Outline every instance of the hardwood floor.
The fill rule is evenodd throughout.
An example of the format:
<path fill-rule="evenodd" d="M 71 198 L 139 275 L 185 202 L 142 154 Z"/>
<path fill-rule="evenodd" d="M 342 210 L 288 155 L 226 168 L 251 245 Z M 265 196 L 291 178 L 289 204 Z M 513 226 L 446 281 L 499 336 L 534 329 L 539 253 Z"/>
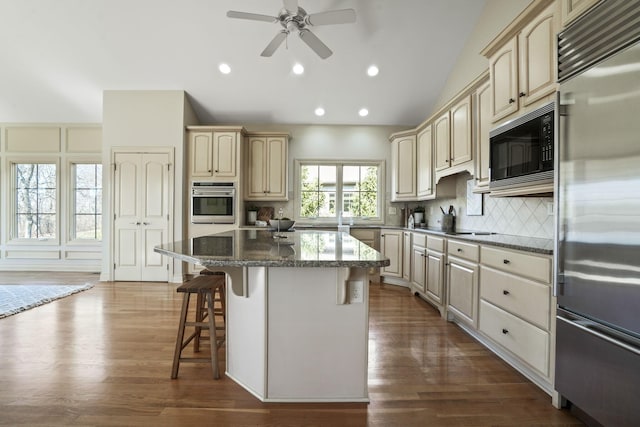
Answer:
<path fill-rule="evenodd" d="M 227 377 L 213 381 L 208 364 L 186 364 L 181 366 L 178 380 L 169 379 L 181 300 L 173 285 L 164 283 L 100 282 L 94 288 L 0 320 L 0 425 L 87 426 L 178 426 L 182 425 L 251 426 L 570 426 L 582 424 L 567 413 L 551 406 L 550 397 L 454 325 L 443 321 L 434 309 L 404 288 L 375 284 L 371 286 L 369 378 L 370 404 L 263 404 Z M 97 281 L 97 275 L 48 274 L 44 276 L 2 272 L 0 282 L 13 283 L 42 282 L 44 277 L 52 281 L 82 283 L 87 280 Z"/>

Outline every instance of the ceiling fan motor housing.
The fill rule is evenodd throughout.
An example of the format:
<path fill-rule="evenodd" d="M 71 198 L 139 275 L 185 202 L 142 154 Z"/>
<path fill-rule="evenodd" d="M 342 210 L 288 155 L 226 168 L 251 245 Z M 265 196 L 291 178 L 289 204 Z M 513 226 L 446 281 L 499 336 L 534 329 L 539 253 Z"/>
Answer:
<path fill-rule="evenodd" d="M 297 30 L 299 31 L 304 29 L 309 24 L 308 19 L 308 14 L 303 8 L 299 7 L 296 15 L 291 14 L 290 12 L 283 8 L 278 16 L 278 20 L 283 27 L 288 31 Z"/>

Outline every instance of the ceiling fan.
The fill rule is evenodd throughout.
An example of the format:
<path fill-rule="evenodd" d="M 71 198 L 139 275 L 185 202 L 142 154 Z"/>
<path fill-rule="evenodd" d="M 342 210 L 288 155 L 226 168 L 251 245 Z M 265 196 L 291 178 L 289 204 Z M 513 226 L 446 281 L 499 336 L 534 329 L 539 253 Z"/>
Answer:
<path fill-rule="evenodd" d="M 314 26 L 353 23 L 356 21 L 356 14 L 354 9 L 345 9 L 309 14 L 302 8 L 298 4 L 298 0 L 283 0 L 283 8 L 276 17 L 266 15 L 234 11 L 227 11 L 227 17 L 275 23 L 279 22 L 283 28 L 271 41 L 266 47 L 260 55 L 264 57 L 270 57 L 285 40 L 290 33 L 296 31 L 301 39 L 319 56 L 324 60 L 334 53 L 307 27 Z"/>

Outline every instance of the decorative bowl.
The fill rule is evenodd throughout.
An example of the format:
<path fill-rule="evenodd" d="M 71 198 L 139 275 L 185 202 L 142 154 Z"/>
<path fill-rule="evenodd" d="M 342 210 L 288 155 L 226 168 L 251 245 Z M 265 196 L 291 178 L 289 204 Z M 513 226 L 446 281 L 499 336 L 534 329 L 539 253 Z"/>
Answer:
<path fill-rule="evenodd" d="M 292 220 L 274 219 L 270 219 L 269 221 L 269 225 L 275 230 L 284 231 L 288 230 L 293 227 L 294 223 L 296 222 Z"/>

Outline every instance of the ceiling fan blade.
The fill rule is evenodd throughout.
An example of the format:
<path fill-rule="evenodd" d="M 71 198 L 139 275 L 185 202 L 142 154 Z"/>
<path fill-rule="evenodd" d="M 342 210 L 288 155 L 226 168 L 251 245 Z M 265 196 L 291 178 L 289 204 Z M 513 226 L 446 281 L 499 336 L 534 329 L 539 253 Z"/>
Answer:
<path fill-rule="evenodd" d="M 325 59 L 332 55 L 332 51 L 314 34 L 310 30 L 306 29 L 302 29 L 299 33 L 300 38 L 319 56 L 323 59 Z"/>
<path fill-rule="evenodd" d="M 269 16 L 260 14 L 256 14 L 236 11 L 228 11 L 226 16 L 230 18 L 241 19 L 269 22 L 273 23 L 277 21 L 276 17 Z"/>
<path fill-rule="evenodd" d="M 324 25 L 343 24 L 352 23 L 356 22 L 356 13 L 354 9 L 343 9 L 341 10 L 336 10 L 330 11 L 311 14 L 307 16 L 306 20 L 308 24 L 316 26 L 320 25 Z"/>
<path fill-rule="evenodd" d="M 297 15 L 298 11 L 298 1 L 296 0 L 283 0 L 283 3 L 284 7 L 290 14 Z"/>
<path fill-rule="evenodd" d="M 280 31 L 272 40 L 263 51 L 260 56 L 267 57 L 271 57 L 273 54 L 286 38 L 289 32 L 286 31 Z"/>

